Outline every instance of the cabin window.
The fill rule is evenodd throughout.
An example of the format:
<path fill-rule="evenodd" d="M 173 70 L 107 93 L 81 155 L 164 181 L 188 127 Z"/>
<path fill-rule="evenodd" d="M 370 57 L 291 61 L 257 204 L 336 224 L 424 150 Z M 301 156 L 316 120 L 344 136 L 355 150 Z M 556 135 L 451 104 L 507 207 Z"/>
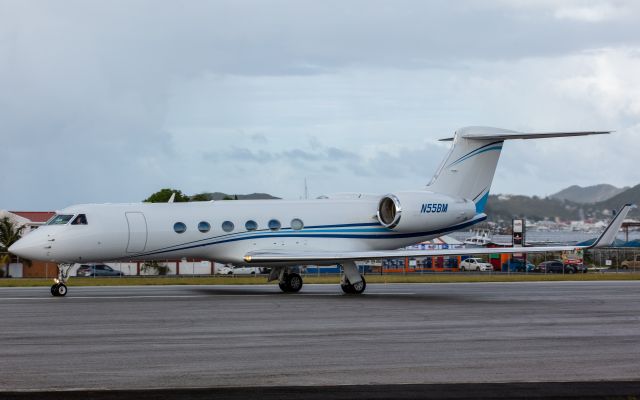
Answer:
<path fill-rule="evenodd" d="M 300 230 L 303 229 L 304 225 L 303 221 L 300 219 L 296 218 L 291 221 L 291 225 L 292 229 L 296 230 Z"/>
<path fill-rule="evenodd" d="M 173 227 L 174 231 L 179 234 L 186 232 L 187 228 L 185 224 L 181 222 L 176 222 Z"/>
<path fill-rule="evenodd" d="M 251 220 L 250 220 L 246 222 L 245 225 L 246 230 L 251 231 L 257 230 L 258 226 L 258 225 L 255 221 Z"/>
<path fill-rule="evenodd" d="M 273 219 L 268 222 L 268 226 L 270 230 L 275 231 L 276 231 L 280 230 L 281 226 L 281 224 L 278 220 L 274 219 Z"/>
<path fill-rule="evenodd" d="M 222 223 L 222 227 L 223 231 L 228 232 L 230 232 L 234 230 L 234 224 L 230 221 L 225 221 Z"/>
<path fill-rule="evenodd" d="M 85 214 L 79 214 L 72 222 L 71 224 L 74 225 L 87 225 L 87 219 Z"/>
<path fill-rule="evenodd" d="M 201 221 L 198 225 L 198 229 L 200 232 L 205 233 L 209 231 L 211 227 L 209 223 L 205 221 Z"/>
<path fill-rule="evenodd" d="M 73 215 L 56 215 L 46 224 L 49 225 L 64 225 L 68 223 L 73 217 Z"/>

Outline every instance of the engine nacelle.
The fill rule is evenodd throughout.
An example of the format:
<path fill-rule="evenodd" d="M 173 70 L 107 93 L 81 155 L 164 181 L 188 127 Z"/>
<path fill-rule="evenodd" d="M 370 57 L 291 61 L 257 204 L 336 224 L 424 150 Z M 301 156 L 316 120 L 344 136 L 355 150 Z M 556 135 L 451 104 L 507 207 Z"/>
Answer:
<path fill-rule="evenodd" d="M 438 230 L 444 228 L 470 220 L 476 215 L 476 206 L 471 200 L 452 197 L 447 195 L 424 191 L 402 192 L 386 195 L 380 199 L 378 206 L 377 217 L 380 223 L 387 228 L 400 232 L 414 232 Z"/>

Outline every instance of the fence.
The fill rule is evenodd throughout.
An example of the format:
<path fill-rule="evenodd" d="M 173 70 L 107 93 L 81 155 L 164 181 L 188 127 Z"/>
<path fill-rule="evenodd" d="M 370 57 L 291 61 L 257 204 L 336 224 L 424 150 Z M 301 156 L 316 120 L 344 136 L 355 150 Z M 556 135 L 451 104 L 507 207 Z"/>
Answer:
<path fill-rule="evenodd" d="M 463 257 L 426 257 L 414 259 L 405 258 L 393 260 L 368 262 L 360 265 L 360 270 L 366 274 L 405 274 L 428 273 L 459 273 L 458 263 Z M 634 262 L 623 265 L 623 261 L 640 260 L 640 248 L 619 247 L 589 250 L 584 253 L 584 264 L 592 271 L 615 272 L 640 272 L 640 262 Z M 58 269 L 56 263 L 36 262 L 23 262 L 14 258 L 8 265 L 0 265 L 0 277 L 27 278 L 52 278 L 57 275 Z M 211 276 L 220 271 L 223 265 L 208 261 L 186 260 L 158 262 L 162 266 L 166 266 L 166 275 L 171 276 Z M 145 271 L 141 262 L 127 262 L 123 263 L 107 263 L 110 267 L 126 276 L 143 276 L 158 275 L 157 271 L 151 270 Z M 302 273 L 309 275 L 324 275 L 340 273 L 340 268 L 336 266 L 319 267 L 315 266 L 305 266 L 300 268 Z M 526 255 L 527 262 L 537 265 L 542 262 L 562 258 L 560 253 L 534 253 Z M 260 269 L 250 270 L 245 269 L 229 275 L 247 275 L 265 273 Z M 69 273 L 74 277 L 80 264 L 76 264 Z M 514 272 L 508 269 L 504 272 L 510 273 Z M 1 258 L 7 253 L 0 253 Z"/>

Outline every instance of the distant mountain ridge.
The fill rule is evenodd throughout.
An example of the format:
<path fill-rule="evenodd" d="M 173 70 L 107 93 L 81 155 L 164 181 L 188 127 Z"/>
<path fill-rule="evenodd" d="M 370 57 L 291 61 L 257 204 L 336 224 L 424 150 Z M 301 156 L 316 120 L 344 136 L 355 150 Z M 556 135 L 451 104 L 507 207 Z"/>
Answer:
<path fill-rule="evenodd" d="M 617 210 L 623 205 L 628 203 L 640 205 L 640 184 L 630 188 L 628 188 L 605 200 L 596 202 L 584 203 L 550 197 L 542 198 L 536 196 L 510 195 L 490 195 L 485 211 L 490 221 L 509 221 L 514 217 L 522 217 L 532 220 L 539 220 L 559 218 L 565 220 L 580 220 L 587 218 L 605 219 L 610 218 L 612 211 Z M 636 218 L 640 217 L 640 208 L 632 209 L 628 217 Z"/>
<path fill-rule="evenodd" d="M 611 198 L 629 189 L 629 187 L 618 188 L 609 184 L 600 184 L 586 187 L 582 187 L 577 185 L 573 185 L 569 187 L 549 196 L 549 198 L 560 200 L 566 200 L 582 204 L 602 202 Z"/>

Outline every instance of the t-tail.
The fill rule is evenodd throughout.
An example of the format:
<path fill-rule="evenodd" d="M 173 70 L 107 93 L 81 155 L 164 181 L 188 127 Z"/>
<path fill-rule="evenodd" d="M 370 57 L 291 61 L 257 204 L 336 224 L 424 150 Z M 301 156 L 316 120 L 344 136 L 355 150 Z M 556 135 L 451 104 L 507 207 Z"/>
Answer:
<path fill-rule="evenodd" d="M 427 189 L 436 192 L 471 200 L 476 204 L 476 213 L 483 213 L 488 198 L 491 185 L 502 149 L 505 140 L 516 139 L 535 139 L 591 135 L 596 134 L 606 134 L 612 131 L 557 132 L 541 133 L 523 133 L 505 129 L 486 127 L 465 127 L 455 132 L 452 138 L 441 139 L 441 141 L 453 141 L 453 145 L 428 185 Z"/>

